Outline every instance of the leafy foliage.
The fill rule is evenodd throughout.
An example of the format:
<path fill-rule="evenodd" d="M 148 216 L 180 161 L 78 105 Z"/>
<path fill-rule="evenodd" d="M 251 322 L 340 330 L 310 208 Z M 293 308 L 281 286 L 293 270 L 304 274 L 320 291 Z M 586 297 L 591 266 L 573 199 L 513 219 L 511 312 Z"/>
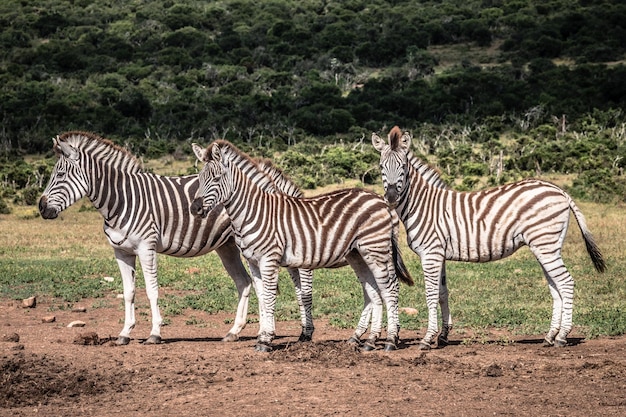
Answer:
<path fill-rule="evenodd" d="M 331 2 L 280 0 L 253 3 L 234 0 L 207 3 L 195 0 L 146 2 L 111 0 L 106 2 L 43 0 L 29 2 L 8 0 L 0 4 L 0 154 L 49 153 L 49 138 L 65 130 L 91 130 L 129 147 L 134 153 L 151 158 L 174 153 L 189 153 L 187 139 L 206 143 L 221 136 L 238 144 L 254 145 L 258 153 L 282 152 L 302 142 L 317 141 L 323 148 L 341 141 L 352 143 L 365 132 L 384 130 L 396 124 L 407 130 L 472 131 L 460 144 L 436 145 L 431 158 L 452 178 L 495 174 L 488 152 L 505 151 L 506 169 L 493 177 L 495 183 L 530 172 L 577 172 L 606 169 L 618 177 L 624 168 L 620 158 L 621 144 L 606 138 L 597 147 L 592 136 L 574 138 L 574 132 L 588 132 L 585 122 L 594 117 L 605 134 L 625 121 L 619 110 L 626 107 L 625 29 L 626 6 L 608 1 L 469 0 L 421 1 L 367 1 Z M 293 174 L 307 188 L 348 177 L 371 180 L 377 175 L 367 154 L 348 155 L 352 150 L 324 148 L 325 155 L 304 155 L 315 165 L 308 170 L 300 165 Z M 16 184 L 11 197 L 24 187 L 22 168 L 2 166 L 4 181 Z M 553 117 L 567 116 L 569 131 L 554 131 Z M 326 174 L 332 158 L 339 164 Z M 284 166 L 291 167 L 287 154 Z"/>

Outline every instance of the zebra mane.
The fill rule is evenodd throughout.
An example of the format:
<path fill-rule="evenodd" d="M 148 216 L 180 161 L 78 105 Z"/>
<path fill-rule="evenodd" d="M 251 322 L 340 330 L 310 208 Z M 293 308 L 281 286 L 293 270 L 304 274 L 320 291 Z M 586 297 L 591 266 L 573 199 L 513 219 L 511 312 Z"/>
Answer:
<path fill-rule="evenodd" d="M 102 138 L 94 133 L 81 131 L 70 131 L 62 134 L 57 137 L 57 141 L 64 142 L 82 152 L 96 157 L 98 161 L 106 161 L 107 165 L 120 169 L 127 172 L 142 172 L 142 166 L 138 159 L 131 153 L 127 150 L 107 139 Z M 55 144 L 54 149 L 55 153 L 59 154 L 59 150 Z"/>
<path fill-rule="evenodd" d="M 413 154 L 413 152 L 409 150 L 407 156 L 407 160 L 408 162 L 418 175 L 419 175 L 430 185 L 437 188 L 441 188 L 445 189 L 449 188 L 445 181 L 443 179 L 439 170 L 429 165 Z"/>
<path fill-rule="evenodd" d="M 389 134 L 389 141 L 391 150 L 395 151 L 399 149 L 400 138 L 402 137 L 402 133 L 401 129 L 397 126 L 394 126 L 391 130 Z"/>
<path fill-rule="evenodd" d="M 211 143 L 207 149 L 207 155 L 211 154 L 214 145 L 219 146 L 225 153 L 229 160 L 234 163 L 254 182 L 266 191 L 272 193 L 278 191 L 284 194 L 296 197 L 302 197 L 303 194 L 297 185 L 283 173 L 280 169 L 276 167 L 267 159 L 262 159 L 252 158 L 242 151 L 229 141 L 218 139 Z"/>

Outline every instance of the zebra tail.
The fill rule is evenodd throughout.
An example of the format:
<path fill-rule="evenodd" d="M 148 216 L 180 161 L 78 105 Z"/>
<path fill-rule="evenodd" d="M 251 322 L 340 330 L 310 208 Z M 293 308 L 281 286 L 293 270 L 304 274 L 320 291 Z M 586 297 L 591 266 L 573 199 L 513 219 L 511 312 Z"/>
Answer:
<path fill-rule="evenodd" d="M 606 265 L 599 248 L 586 224 L 584 216 L 572 199 L 568 196 L 570 208 L 571 209 L 578 224 L 585 242 L 586 248 L 596 270 L 602 273 L 606 271 Z"/>
<path fill-rule="evenodd" d="M 399 247 L 397 241 L 395 234 L 392 238 L 392 253 L 394 265 L 396 272 L 397 276 L 401 282 L 409 286 L 413 286 L 414 282 L 405 264 L 401 255 Z"/>

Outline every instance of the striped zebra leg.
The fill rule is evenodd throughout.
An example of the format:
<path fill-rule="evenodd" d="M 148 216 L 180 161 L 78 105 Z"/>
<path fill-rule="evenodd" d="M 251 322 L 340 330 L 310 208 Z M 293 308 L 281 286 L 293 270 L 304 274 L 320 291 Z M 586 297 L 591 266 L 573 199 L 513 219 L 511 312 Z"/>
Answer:
<path fill-rule="evenodd" d="M 279 263 L 266 259 L 261 259 L 258 265 L 258 269 L 262 282 L 262 301 L 259 299 L 259 304 L 263 303 L 263 314 L 261 318 L 259 333 L 255 350 L 263 352 L 269 352 L 272 350 L 271 343 L 275 336 L 275 310 L 278 285 Z"/>
<path fill-rule="evenodd" d="M 245 327 L 247 323 L 247 317 L 249 302 L 249 296 L 252 285 L 252 280 L 245 268 L 241 260 L 240 252 L 232 237 L 229 241 L 215 250 L 219 257 L 227 272 L 234 280 L 238 293 L 239 300 L 235 320 L 233 325 L 222 341 L 227 342 L 237 341 L 239 338 L 239 334 Z"/>
<path fill-rule="evenodd" d="M 288 270 L 294 284 L 300 312 L 302 329 L 299 339 L 300 342 L 311 341 L 314 330 L 314 326 L 312 316 L 312 288 L 313 274 L 312 270 L 301 270 L 290 268 Z"/>
<path fill-rule="evenodd" d="M 363 349 L 367 351 L 375 349 L 375 345 L 382 332 L 383 304 L 376 281 L 371 269 L 358 252 L 351 252 L 346 259 L 356 274 L 362 286 L 364 297 L 364 307 L 358 324 L 354 334 L 348 341 L 360 344 L 362 335 L 366 333 L 371 322 L 370 335 L 363 345 Z"/>
<path fill-rule="evenodd" d="M 449 307 L 448 293 L 446 274 L 446 268 L 444 262 L 441 272 L 439 296 L 439 304 L 441 309 L 442 319 L 442 328 L 437 340 L 437 346 L 446 346 L 448 343 L 448 335 L 452 328 L 452 320 Z"/>
<path fill-rule="evenodd" d="M 419 343 L 420 349 L 425 350 L 430 349 L 433 341 L 438 332 L 438 304 L 440 300 L 445 298 L 444 307 L 447 311 L 446 313 L 448 324 L 450 323 L 448 302 L 447 297 L 447 285 L 444 290 L 446 295 L 441 295 L 441 289 L 442 277 L 444 274 L 443 269 L 445 265 L 445 261 L 443 256 L 438 254 L 422 255 L 422 264 L 424 275 L 426 295 L 426 301 L 428 312 L 428 327 L 425 335 Z"/>
<path fill-rule="evenodd" d="M 130 341 L 130 332 L 135 326 L 136 321 L 135 316 L 135 307 L 134 303 L 135 295 L 135 275 L 136 255 L 120 250 L 115 249 L 114 252 L 121 274 L 123 289 L 125 316 L 123 329 L 120 333 L 116 342 L 117 345 L 127 345 Z"/>
<path fill-rule="evenodd" d="M 158 305 L 158 293 L 157 270 L 157 256 L 155 251 L 150 249 L 140 249 L 138 252 L 139 261 L 142 267 L 144 278 L 147 297 L 150 304 L 152 316 L 152 328 L 149 338 L 144 341 L 144 344 L 157 344 L 161 343 L 161 331 L 162 319 Z"/>
<path fill-rule="evenodd" d="M 541 264 L 553 298 L 553 309 L 550 329 L 545 338 L 545 344 L 550 346 L 554 345 L 559 347 L 566 346 L 567 342 L 567 336 L 571 331 L 573 325 L 572 321 L 573 309 L 574 281 L 564 264 L 560 256 L 548 262 L 537 257 Z"/>

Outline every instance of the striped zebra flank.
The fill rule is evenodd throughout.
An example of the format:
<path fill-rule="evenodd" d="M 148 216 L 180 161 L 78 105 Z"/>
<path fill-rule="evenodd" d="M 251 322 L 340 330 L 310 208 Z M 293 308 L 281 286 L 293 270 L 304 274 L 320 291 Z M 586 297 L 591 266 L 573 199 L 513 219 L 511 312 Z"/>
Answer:
<path fill-rule="evenodd" d="M 489 262 L 507 257 L 523 246 L 528 246 L 541 265 L 553 299 L 553 308 L 550 329 L 545 338 L 545 345 L 565 346 L 572 327 L 574 281 L 564 264 L 561 253 L 568 227 L 571 210 L 581 230 L 588 253 L 597 272 L 605 272 L 605 263 L 581 212 L 569 195 L 554 184 L 536 179 L 528 179 L 477 192 L 457 192 L 448 188 L 437 172 L 414 155 L 410 149 L 412 138 L 408 132 L 403 133 L 397 126 L 390 131 L 387 142 L 374 133 L 372 137 L 373 146 L 381 153 L 380 163 L 385 199 L 395 208 L 405 227 L 409 246 L 420 256 L 425 279 L 428 314 L 428 329 L 420 344 L 421 349 L 429 349 L 438 331 L 437 306 L 441 306 L 442 330 L 437 339 L 438 345 L 446 345 L 452 322 L 448 302 L 448 293 L 445 266 L 445 260 L 468 262 Z"/>
<path fill-rule="evenodd" d="M 104 218 L 104 231 L 113 250 L 121 273 L 124 290 L 125 321 L 116 343 L 125 344 L 130 343 L 130 334 L 136 323 L 134 306 L 136 263 L 138 257 L 142 268 L 152 315 L 152 330 L 146 343 L 157 343 L 161 341 L 161 317 L 158 306 L 157 253 L 178 257 L 193 257 L 203 255 L 214 250 L 235 283 L 239 298 L 234 324 L 223 341 L 235 341 L 246 324 L 249 296 L 253 282 L 242 262 L 227 213 L 220 206 L 204 218 L 191 215 L 190 206 L 199 184 L 197 175 L 181 176 L 161 176 L 143 171 L 137 159 L 126 150 L 92 133 L 75 131 L 65 133 L 52 140 L 58 157 L 48 184 L 39 201 L 39 211 L 44 219 L 54 219 L 64 210 L 80 199 L 86 196 Z"/>
<path fill-rule="evenodd" d="M 360 189 L 346 189 L 310 198 L 296 198 L 279 193 L 267 192 L 256 184 L 235 164 L 231 162 L 219 145 L 214 145 L 205 152 L 196 154 L 205 164 L 199 174 L 200 186 L 192 206 L 192 212 L 203 216 L 222 203 L 231 219 L 237 244 L 248 261 L 253 275 L 261 277 L 263 289 L 259 302 L 264 304 L 265 316 L 261 318 L 261 328 L 256 349 L 269 352 L 275 332 L 274 313 L 277 293 L 278 271 L 281 266 L 304 269 L 333 268 L 348 262 L 364 285 L 365 295 L 371 299 L 383 299 L 388 317 L 386 350 L 396 350 L 399 333 L 398 308 L 399 277 L 402 282 L 413 283 L 397 247 L 397 233 L 394 229 L 394 216 L 385 201 L 374 193 Z M 376 328 L 377 318 L 373 318 L 369 341 L 375 341 L 380 335 L 382 328 Z M 361 335 L 358 328 L 355 336 L 358 340 Z"/>

